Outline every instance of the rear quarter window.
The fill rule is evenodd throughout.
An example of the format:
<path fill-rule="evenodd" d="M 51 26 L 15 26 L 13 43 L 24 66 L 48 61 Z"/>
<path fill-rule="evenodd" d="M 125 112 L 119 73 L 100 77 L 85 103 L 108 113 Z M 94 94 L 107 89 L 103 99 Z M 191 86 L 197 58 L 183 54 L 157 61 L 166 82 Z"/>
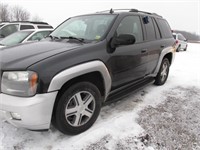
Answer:
<path fill-rule="evenodd" d="M 169 25 L 166 20 L 162 19 L 158 19 L 158 17 L 156 20 L 160 29 L 162 37 L 163 38 L 172 38 L 173 37 L 172 34 L 171 29 Z"/>
<path fill-rule="evenodd" d="M 38 27 L 37 25 L 38 29 L 53 29 L 53 27 L 52 26 L 48 26 L 38 25 Z"/>

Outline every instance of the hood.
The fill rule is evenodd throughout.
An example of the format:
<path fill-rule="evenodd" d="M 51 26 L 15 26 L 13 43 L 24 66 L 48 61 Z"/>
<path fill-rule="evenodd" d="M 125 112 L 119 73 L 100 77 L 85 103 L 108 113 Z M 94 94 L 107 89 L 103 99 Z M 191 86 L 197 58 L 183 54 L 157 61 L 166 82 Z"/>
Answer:
<path fill-rule="evenodd" d="M 16 46 L 9 47 L 3 48 L 0 49 L 0 62 L 1 70 L 17 70 L 21 69 L 22 70 L 26 70 L 29 66 L 42 60 L 52 56 L 66 51 L 70 51 L 79 47 L 83 45 L 79 43 L 60 42 L 54 41 L 42 41 L 40 42 L 36 42 L 30 43 L 20 44 Z"/>

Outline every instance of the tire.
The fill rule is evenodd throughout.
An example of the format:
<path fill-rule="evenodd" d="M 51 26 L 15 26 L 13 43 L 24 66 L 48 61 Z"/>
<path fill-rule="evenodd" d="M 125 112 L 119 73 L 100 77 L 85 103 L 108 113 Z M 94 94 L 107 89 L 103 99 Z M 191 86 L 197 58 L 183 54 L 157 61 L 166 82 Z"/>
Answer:
<path fill-rule="evenodd" d="M 184 50 L 185 52 L 187 50 L 187 46 Z"/>
<path fill-rule="evenodd" d="M 154 84 L 157 85 L 163 85 L 166 81 L 168 77 L 170 64 L 168 59 L 166 58 L 165 57 L 162 61 L 159 71 L 155 79 L 155 80 Z"/>
<path fill-rule="evenodd" d="M 179 52 L 180 50 L 180 46 L 181 48 L 180 44 L 176 50 L 176 52 Z"/>
<path fill-rule="evenodd" d="M 63 92 L 54 110 L 53 119 L 52 123 L 58 130 L 65 134 L 75 135 L 83 132 L 90 128 L 96 120 L 97 119 L 101 109 L 102 100 L 101 99 L 101 95 L 99 89 L 93 84 L 89 82 L 82 82 L 75 84 Z"/>

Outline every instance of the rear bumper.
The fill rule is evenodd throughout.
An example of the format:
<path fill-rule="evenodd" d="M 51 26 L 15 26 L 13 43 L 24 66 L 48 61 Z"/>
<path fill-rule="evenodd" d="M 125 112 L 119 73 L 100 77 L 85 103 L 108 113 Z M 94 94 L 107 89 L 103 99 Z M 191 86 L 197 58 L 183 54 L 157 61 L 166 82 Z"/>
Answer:
<path fill-rule="evenodd" d="M 53 108 L 54 103 L 56 98 L 57 92 L 51 92 L 53 93 L 40 94 L 36 95 L 33 97 L 20 97 L 12 96 L 0 93 L 0 114 L 2 119 L 2 116 L 5 120 L 17 127 L 21 127 L 26 128 L 32 130 L 40 130 L 49 129 L 51 121 L 51 119 Z M 20 119 L 17 119 L 12 116 L 11 113 L 17 113 L 20 117 Z"/>

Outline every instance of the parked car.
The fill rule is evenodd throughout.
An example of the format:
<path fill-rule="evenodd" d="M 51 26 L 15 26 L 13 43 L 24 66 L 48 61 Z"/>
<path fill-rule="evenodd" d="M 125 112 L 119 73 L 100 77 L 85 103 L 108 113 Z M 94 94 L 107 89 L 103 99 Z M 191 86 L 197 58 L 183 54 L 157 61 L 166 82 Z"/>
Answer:
<path fill-rule="evenodd" d="M 8 22 L 0 22 L 0 28 L 6 24 L 10 23 Z"/>
<path fill-rule="evenodd" d="M 182 50 L 186 51 L 187 50 L 187 46 L 188 46 L 186 38 L 180 33 L 173 33 L 173 36 L 176 41 L 176 50 L 178 53 L 181 49 Z"/>
<path fill-rule="evenodd" d="M 0 51 L 0 56 L 2 65 L 0 71 L 2 76 L 1 83 L 1 92 L 0 111 L 6 120 L 15 126 L 22 127 L 32 130 L 42 130 L 49 129 L 51 122 L 59 130 L 65 134 L 78 134 L 90 128 L 96 120 L 100 112 L 102 104 L 119 99 L 129 94 L 148 83 L 154 82 L 155 85 L 163 85 L 167 80 L 170 68 L 174 58 L 175 51 L 174 47 L 175 41 L 167 21 L 157 14 L 132 9 L 125 12 L 110 9 L 112 10 L 103 12 L 73 17 L 68 19 L 59 26 L 44 40 L 39 41 L 6 48 Z"/>
<path fill-rule="evenodd" d="M 21 43 L 29 42 L 34 41 L 38 41 L 49 35 L 53 30 L 54 29 L 30 29 L 28 30 L 24 30 L 16 32 L 6 37 L 2 40 L 0 42 L 0 48 L 7 47 L 7 46 L 11 46 Z"/>
<path fill-rule="evenodd" d="M 13 33 L 21 30 L 32 29 L 52 29 L 54 28 L 47 23 L 45 22 L 36 22 L 26 21 L 22 21 L 20 22 L 2 22 L 0 25 L 0 39 L 4 38 L 9 35 Z"/>

